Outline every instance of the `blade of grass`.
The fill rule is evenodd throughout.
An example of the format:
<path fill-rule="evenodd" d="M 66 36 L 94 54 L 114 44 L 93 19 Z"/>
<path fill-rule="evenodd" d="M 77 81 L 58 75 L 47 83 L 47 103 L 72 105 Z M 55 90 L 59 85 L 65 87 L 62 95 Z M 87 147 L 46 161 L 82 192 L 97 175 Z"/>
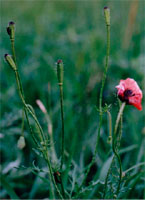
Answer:
<path fill-rule="evenodd" d="M 2 185 L 6 190 L 8 194 L 11 198 L 12 199 L 20 199 L 17 195 L 12 187 L 11 188 L 10 182 L 9 184 L 5 176 L 1 174 L 0 177 L 1 175 L 1 183 Z"/>

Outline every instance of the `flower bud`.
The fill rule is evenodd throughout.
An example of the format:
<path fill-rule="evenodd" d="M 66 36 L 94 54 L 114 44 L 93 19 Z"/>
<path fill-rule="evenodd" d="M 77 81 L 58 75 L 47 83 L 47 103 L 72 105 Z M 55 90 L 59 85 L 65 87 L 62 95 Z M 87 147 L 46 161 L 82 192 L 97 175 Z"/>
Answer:
<path fill-rule="evenodd" d="M 24 136 L 20 136 L 19 140 L 18 141 L 17 145 L 19 149 L 23 149 L 25 146 L 25 140 Z"/>
<path fill-rule="evenodd" d="M 107 140 L 107 143 L 110 144 L 112 143 L 112 136 L 109 136 Z"/>
<path fill-rule="evenodd" d="M 104 7 L 104 14 L 107 27 L 108 26 L 110 26 L 110 9 L 108 7 Z"/>
<path fill-rule="evenodd" d="M 11 23 L 10 21 L 7 28 L 7 32 L 10 37 L 10 39 L 14 39 L 15 35 L 15 23 L 11 21 Z"/>
<path fill-rule="evenodd" d="M 59 85 L 63 85 L 63 64 L 62 60 L 58 60 L 57 63 L 57 71 L 58 83 Z"/>
<path fill-rule="evenodd" d="M 15 72 L 17 69 L 16 65 L 11 55 L 7 54 L 5 54 L 5 59 L 10 66 Z"/>

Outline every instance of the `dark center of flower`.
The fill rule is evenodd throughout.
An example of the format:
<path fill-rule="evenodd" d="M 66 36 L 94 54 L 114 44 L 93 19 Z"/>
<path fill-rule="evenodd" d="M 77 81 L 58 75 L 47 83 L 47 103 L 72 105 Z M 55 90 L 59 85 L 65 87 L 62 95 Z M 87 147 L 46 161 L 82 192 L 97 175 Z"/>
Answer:
<path fill-rule="evenodd" d="M 128 89 L 127 88 L 124 92 L 124 96 L 120 95 L 118 96 L 119 98 L 122 102 L 127 102 L 125 103 L 129 104 L 129 97 L 135 96 L 135 95 L 132 90 Z"/>
<path fill-rule="evenodd" d="M 128 89 L 127 88 L 124 92 L 124 96 L 125 98 L 130 97 L 136 95 L 132 93 L 134 92 L 133 91 Z"/>

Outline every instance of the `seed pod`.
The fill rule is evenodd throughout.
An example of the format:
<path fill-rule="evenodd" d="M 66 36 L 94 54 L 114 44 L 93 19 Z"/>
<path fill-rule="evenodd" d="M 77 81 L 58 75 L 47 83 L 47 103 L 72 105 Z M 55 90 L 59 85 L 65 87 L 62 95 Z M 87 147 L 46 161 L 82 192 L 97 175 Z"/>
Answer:
<path fill-rule="evenodd" d="M 17 69 L 16 65 L 11 55 L 7 54 L 5 54 L 5 59 L 10 66 L 15 72 Z"/>
<path fill-rule="evenodd" d="M 57 71 L 58 83 L 59 85 L 63 85 L 63 64 L 62 60 L 58 60 L 57 63 Z"/>
<path fill-rule="evenodd" d="M 104 14 L 107 27 L 108 26 L 110 26 L 110 9 L 108 7 L 104 7 Z"/>
<path fill-rule="evenodd" d="M 15 34 L 15 23 L 11 21 L 11 23 L 10 21 L 7 28 L 7 32 L 10 37 L 10 39 L 14 40 Z"/>

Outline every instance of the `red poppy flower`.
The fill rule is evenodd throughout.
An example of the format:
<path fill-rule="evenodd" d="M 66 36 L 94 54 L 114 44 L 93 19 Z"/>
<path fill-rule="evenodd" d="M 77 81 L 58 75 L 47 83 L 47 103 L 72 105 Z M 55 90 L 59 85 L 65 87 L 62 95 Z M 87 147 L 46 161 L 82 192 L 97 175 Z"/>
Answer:
<path fill-rule="evenodd" d="M 138 110 L 142 110 L 141 99 L 142 101 L 142 92 L 135 80 L 130 78 L 125 79 L 127 80 L 120 80 L 120 82 L 118 86 L 115 87 L 119 90 L 118 91 L 117 94 L 120 100 L 124 102 L 126 102 L 126 104 L 131 105 L 132 105 L 138 109 Z"/>

